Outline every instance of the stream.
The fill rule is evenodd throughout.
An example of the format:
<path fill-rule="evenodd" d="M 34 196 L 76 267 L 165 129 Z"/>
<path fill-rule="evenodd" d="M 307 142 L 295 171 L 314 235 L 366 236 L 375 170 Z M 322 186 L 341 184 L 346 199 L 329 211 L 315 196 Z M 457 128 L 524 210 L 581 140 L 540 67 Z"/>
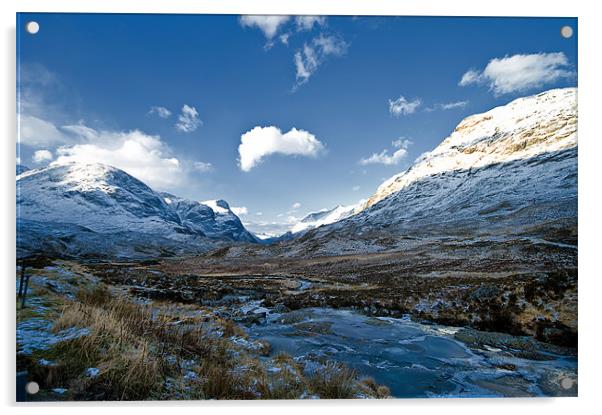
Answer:
<path fill-rule="evenodd" d="M 392 396 L 401 398 L 437 397 L 563 396 L 577 396 L 577 357 L 552 353 L 547 350 L 530 349 L 526 358 L 523 350 L 480 343 L 466 344 L 456 338 L 459 328 L 414 322 L 407 318 L 370 317 L 354 311 L 325 308 L 310 308 L 284 313 L 268 313 L 265 324 L 250 326 L 248 330 L 251 338 L 267 340 L 272 345 L 272 353 L 285 352 L 306 364 L 306 371 L 312 362 L 326 359 L 341 362 L 354 369 L 362 376 L 371 376 L 379 383 L 389 386 Z M 509 335 L 500 335 L 511 339 L 522 339 Z"/>

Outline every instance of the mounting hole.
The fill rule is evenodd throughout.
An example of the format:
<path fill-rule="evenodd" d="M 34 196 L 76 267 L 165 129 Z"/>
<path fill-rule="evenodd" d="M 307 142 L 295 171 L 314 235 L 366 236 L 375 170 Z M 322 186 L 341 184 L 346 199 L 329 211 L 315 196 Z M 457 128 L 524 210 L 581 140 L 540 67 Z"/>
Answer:
<path fill-rule="evenodd" d="M 572 388 L 574 384 L 574 380 L 570 378 L 566 377 L 561 380 L 560 384 L 563 389 L 567 390 Z"/>
<path fill-rule="evenodd" d="M 567 25 L 562 27 L 560 32 L 562 37 L 567 38 L 567 39 L 572 37 L 573 35 L 573 29 L 572 27 Z"/>
<path fill-rule="evenodd" d="M 25 387 L 27 393 L 31 395 L 33 395 L 38 393 L 40 389 L 39 384 L 36 382 L 28 382 Z"/>
<path fill-rule="evenodd" d="M 26 24 L 26 31 L 30 34 L 36 34 L 38 33 L 40 28 L 39 24 L 35 21 L 31 21 Z"/>

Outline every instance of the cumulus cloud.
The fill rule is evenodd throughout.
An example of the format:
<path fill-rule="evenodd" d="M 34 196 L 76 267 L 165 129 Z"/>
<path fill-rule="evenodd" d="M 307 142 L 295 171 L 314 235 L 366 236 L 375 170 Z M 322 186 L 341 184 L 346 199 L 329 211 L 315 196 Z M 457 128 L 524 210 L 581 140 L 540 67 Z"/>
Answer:
<path fill-rule="evenodd" d="M 298 31 L 303 31 L 301 30 L 310 31 L 315 25 L 322 26 L 326 23 L 326 16 L 317 16 L 308 15 L 304 16 L 295 16 L 295 23 Z"/>
<path fill-rule="evenodd" d="M 200 120 L 198 112 L 195 107 L 184 104 L 179 115 L 178 114 L 178 119 L 175 125 L 176 129 L 181 132 L 188 133 L 195 131 L 198 127 L 202 125 L 202 121 Z"/>
<path fill-rule="evenodd" d="M 155 114 L 161 118 L 167 119 L 171 116 L 172 112 L 168 109 L 164 107 L 160 106 L 152 106 L 149 111 L 148 114 L 152 115 Z"/>
<path fill-rule="evenodd" d="M 497 96 L 517 92 L 523 92 L 531 89 L 538 88 L 561 79 L 572 78 L 575 74 L 565 54 L 561 52 L 551 53 L 519 54 L 492 59 L 482 71 L 471 69 L 464 74 L 459 82 L 459 86 L 475 85 L 486 85 Z"/>
<path fill-rule="evenodd" d="M 243 206 L 241 207 L 230 207 L 230 209 L 235 215 L 239 216 L 243 216 L 248 214 L 248 210 L 247 207 Z"/>
<path fill-rule="evenodd" d="M 146 183 L 152 187 L 161 190 L 166 190 L 181 183 L 184 177 L 184 172 L 179 159 L 169 156 L 170 150 L 161 140 L 159 136 L 148 135 L 138 130 L 126 132 L 97 131 L 97 140 L 93 143 L 83 143 L 60 147 L 56 150 L 57 158 L 51 165 L 63 164 L 72 162 L 95 163 L 101 163 L 113 166 L 123 170 Z"/>
<path fill-rule="evenodd" d="M 268 41 L 272 40 L 277 33 L 280 27 L 290 19 L 290 16 L 281 16 L 259 15 L 242 15 L 239 20 L 242 27 L 254 27 L 260 29 L 264 34 Z"/>
<path fill-rule="evenodd" d="M 408 115 L 414 113 L 417 109 L 423 102 L 418 98 L 411 101 L 408 101 L 404 96 L 400 96 L 400 97 L 394 100 L 389 99 L 389 110 L 390 114 L 396 117 L 399 117 L 403 115 Z"/>
<path fill-rule="evenodd" d="M 296 202 L 290 207 L 294 210 L 299 209 L 301 207 L 301 203 L 300 202 Z"/>
<path fill-rule="evenodd" d="M 281 130 L 274 126 L 263 127 L 257 126 L 245 133 L 241 137 L 241 142 L 238 149 L 239 155 L 239 165 L 241 170 L 247 172 L 257 166 L 267 157 L 273 154 L 294 155 L 316 157 L 324 150 L 324 145 L 312 134 L 304 130 L 300 130 L 293 128 L 288 132 L 283 134 Z"/>
<path fill-rule="evenodd" d="M 321 64 L 330 56 L 338 57 L 345 54 L 349 45 L 342 38 L 335 36 L 321 34 L 308 43 L 305 43 L 302 50 L 298 50 L 294 56 L 294 60 L 296 71 L 296 83 L 294 89 L 307 82 L 316 71 Z"/>
<path fill-rule="evenodd" d="M 362 165 L 376 164 L 391 165 L 397 165 L 401 161 L 406 158 L 408 152 L 407 149 L 411 143 L 411 141 L 407 139 L 401 138 L 392 142 L 392 146 L 396 149 L 391 155 L 388 149 L 384 149 L 379 153 L 374 153 L 369 157 L 363 158 L 358 162 Z"/>
<path fill-rule="evenodd" d="M 35 151 L 32 157 L 33 162 L 38 163 L 42 163 L 44 162 L 51 161 L 54 157 L 51 151 L 47 150 L 38 150 L 36 151 Z"/>

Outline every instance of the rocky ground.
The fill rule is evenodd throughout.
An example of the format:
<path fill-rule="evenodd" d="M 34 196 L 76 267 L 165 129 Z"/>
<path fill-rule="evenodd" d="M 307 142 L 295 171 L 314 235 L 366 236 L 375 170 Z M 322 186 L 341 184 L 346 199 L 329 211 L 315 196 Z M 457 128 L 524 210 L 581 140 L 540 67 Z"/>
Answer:
<path fill-rule="evenodd" d="M 291 310 L 309 307 L 355 308 L 369 315 L 388 316 L 410 315 L 414 320 L 425 320 L 445 324 L 533 337 L 544 342 L 562 346 L 577 347 L 577 265 L 576 246 L 522 238 L 504 241 L 476 240 L 465 241 L 433 239 L 407 242 L 404 250 L 369 254 L 306 258 L 271 258 L 262 251 L 255 255 L 249 249 L 243 256 L 233 255 L 228 248 L 218 250 L 206 256 L 124 264 L 107 263 L 88 266 L 107 283 L 127 286 L 132 293 L 150 298 L 215 305 L 253 300 L 262 301 L 264 306 Z M 262 315 L 252 314 L 244 319 L 259 319 Z"/>

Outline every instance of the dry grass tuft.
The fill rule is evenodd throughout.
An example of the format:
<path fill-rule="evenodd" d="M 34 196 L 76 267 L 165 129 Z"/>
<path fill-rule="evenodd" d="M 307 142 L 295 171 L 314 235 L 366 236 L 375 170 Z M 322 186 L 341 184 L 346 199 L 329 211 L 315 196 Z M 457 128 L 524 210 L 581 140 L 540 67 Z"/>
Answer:
<path fill-rule="evenodd" d="M 320 370 L 316 371 L 308 380 L 309 388 L 321 398 L 326 399 L 349 399 L 354 398 L 357 392 L 356 382 L 357 374 L 352 370 L 338 363 L 329 362 Z"/>

